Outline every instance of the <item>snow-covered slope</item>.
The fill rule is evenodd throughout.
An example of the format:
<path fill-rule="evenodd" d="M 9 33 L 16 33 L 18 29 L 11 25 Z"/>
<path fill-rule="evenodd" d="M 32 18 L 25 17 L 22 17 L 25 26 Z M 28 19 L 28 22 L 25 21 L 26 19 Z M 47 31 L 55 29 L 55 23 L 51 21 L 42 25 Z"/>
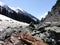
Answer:
<path fill-rule="evenodd" d="M 2 31 L 9 27 L 14 28 L 19 28 L 21 26 L 24 28 L 25 27 L 29 25 L 29 24 L 17 21 L 12 19 L 0 14 L 0 31 Z"/>

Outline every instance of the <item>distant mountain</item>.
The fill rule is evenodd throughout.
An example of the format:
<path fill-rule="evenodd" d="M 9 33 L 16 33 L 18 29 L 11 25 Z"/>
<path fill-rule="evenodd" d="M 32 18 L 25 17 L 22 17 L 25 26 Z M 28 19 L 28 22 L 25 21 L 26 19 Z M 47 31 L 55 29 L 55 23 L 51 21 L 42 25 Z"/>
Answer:
<path fill-rule="evenodd" d="M 42 22 L 60 22 L 60 0 L 57 0 L 56 4 L 52 7 L 51 11 L 49 11 L 47 16 L 43 19 L 42 18 Z"/>
<path fill-rule="evenodd" d="M 4 4 L 0 2 L 1 3 L 0 6 L 0 14 L 4 15 L 13 19 L 19 21 L 28 23 L 32 22 L 32 23 L 36 24 L 40 22 L 40 20 L 30 14 L 23 10 L 19 8 L 15 8 L 15 9 Z"/>

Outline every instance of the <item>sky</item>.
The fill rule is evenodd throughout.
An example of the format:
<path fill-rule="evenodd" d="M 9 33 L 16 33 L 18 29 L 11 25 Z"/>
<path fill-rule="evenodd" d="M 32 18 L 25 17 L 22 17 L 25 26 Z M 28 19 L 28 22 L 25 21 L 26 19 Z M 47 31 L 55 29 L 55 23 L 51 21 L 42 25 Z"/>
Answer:
<path fill-rule="evenodd" d="M 22 9 L 36 17 L 36 18 L 41 19 L 41 18 L 46 16 L 49 10 L 50 12 L 52 7 L 56 2 L 56 0 L 0 0 L 2 2 L 8 5 L 8 6 L 15 7 L 15 8 L 18 7 Z"/>

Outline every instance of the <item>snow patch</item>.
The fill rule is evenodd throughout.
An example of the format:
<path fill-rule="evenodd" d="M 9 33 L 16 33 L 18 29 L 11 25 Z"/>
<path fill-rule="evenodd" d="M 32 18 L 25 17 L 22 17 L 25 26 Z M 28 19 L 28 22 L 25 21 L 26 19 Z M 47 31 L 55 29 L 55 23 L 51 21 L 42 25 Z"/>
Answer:
<path fill-rule="evenodd" d="M 17 21 L 5 16 L 1 14 L 0 15 L 0 19 L 3 20 L 9 20 L 11 22 L 12 21 L 16 23 L 18 23 L 23 26 L 25 25 L 29 25 L 29 24 L 22 22 Z"/>
<path fill-rule="evenodd" d="M 15 7 L 8 6 L 10 7 L 8 8 L 10 8 L 16 12 L 18 12 Z"/>
<path fill-rule="evenodd" d="M 42 20 L 40 19 L 45 18 L 48 13 L 49 12 L 45 12 L 45 13 L 41 15 L 39 19 Z"/>
<path fill-rule="evenodd" d="M 17 9 L 21 10 L 23 13 L 24 10 L 18 7 L 14 8 L 16 7 L 13 7 L 9 6 L 11 9 L 18 13 L 19 11 Z"/>
<path fill-rule="evenodd" d="M 16 8 L 22 11 L 24 11 L 24 10 L 18 7 Z"/>
<path fill-rule="evenodd" d="M 11 19 L 1 14 L 0 15 L 0 19 L 4 20 L 8 20 L 6 19 L 10 20 Z"/>

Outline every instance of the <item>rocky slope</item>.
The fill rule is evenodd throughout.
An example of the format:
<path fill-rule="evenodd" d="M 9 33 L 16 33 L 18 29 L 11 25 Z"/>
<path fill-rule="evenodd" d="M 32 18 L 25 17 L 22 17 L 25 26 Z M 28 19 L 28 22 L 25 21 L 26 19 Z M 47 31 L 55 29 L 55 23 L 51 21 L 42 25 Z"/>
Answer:
<path fill-rule="evenodd" d="M 38 39 L 36 39 L 35 37 L 32 36 L 32 34 L 31 34 L 32 32 L 31 31 L 33 30 L 30 27 L 31 25 L 29 27 L 29 24 L 26 23 L 23 23 L 23 22 L 18 22 L 18 21 L 12 19 L 0 14 L 0 45 L 49 45 L 45 42 L 43 40 L 38 40 Z M 33 27 L 32 28 L 33 28 Z M 30 32 L 31 32 L 31 33 Z"/>
<path fill-rule="evenodd" d="M 56 4 L 52 7 L 51 11 L 49 11 L 47 16 L 46 17 L 43 21 L 44 22 L 60 22 L 60 0 L 57 0 Z"/>

